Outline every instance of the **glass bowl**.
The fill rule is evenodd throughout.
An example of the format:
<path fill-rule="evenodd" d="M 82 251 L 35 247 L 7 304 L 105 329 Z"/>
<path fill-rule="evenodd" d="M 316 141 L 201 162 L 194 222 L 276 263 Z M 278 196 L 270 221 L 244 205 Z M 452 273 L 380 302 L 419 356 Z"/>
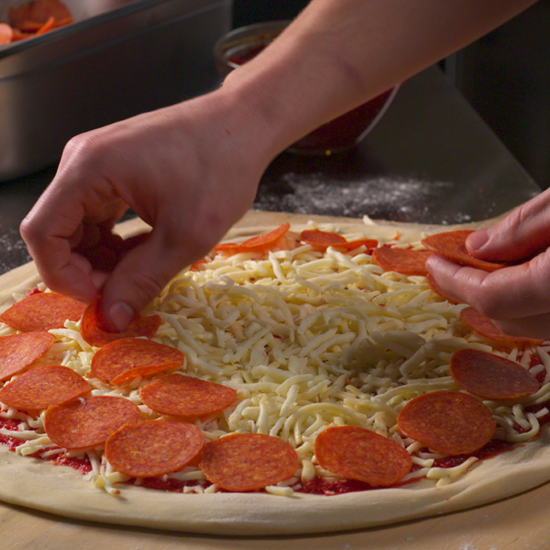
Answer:
<path fill-rule="evenodd" d="M 319 127 L 291 145 L 287 150 L 293 153 L 309 155 L 328 155 L 348 150 L 359 144 L 381 119 L 393 100 L 400 86 L 395 86 L 379 95 L 348 112 Z M 280 33 L 287 27 L 290 21 L 282 20 L 255 24 L 235 29 L 223 36 L 215 45 L 214 52 L 216 67 L 222 78 L 252 59 L 277 38 Z"/>

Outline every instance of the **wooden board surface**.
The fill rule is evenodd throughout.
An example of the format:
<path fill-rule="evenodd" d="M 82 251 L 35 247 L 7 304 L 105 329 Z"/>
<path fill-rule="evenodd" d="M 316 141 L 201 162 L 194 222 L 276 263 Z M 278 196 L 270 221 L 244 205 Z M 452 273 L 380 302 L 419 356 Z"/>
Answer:
<path fill-rule="evenodd" d="M 38 512 L 0 503 L 0 521 L 2 525 L 0 548 L 29 549 L 35 550 L 94 549 L 115 548 L 119 550 L 276 550 L 323 550 L 330 549 L 355 550 L 371 548 L 378 550 L 521 550 L 546 550 L 549 546 L 550 528 L 547 521 L 550 498 L 550 483 L 506 500 L 466 511 L 380 528 L 352 532 L 298 537 L 229 538 L 213 537 L 104 525 L 65 519 Z M 305 223 L 310 219 L 338 224 L 361 222 L 344 218 L 328 218 L 304 215 L 288 215 L 279 213 L 249 212 L 237 226 L 245 234 L 250 227 L 277 225 L 287 220 L 297 224 Z M 34 276 L 35 272 L 32 263 L 0 276 L 0 292 Z M 143 228 L 139 222 L 131 221 L 122 226 L 123 234 L 130 234 Z M 400 224 L 388 224 L 401 231 L 420 227 Z M 422 226 L 429 232 L 450 229 L 450 227 Z M 476 228 L 493 223 L 489 221 L 460 227 Z"/>

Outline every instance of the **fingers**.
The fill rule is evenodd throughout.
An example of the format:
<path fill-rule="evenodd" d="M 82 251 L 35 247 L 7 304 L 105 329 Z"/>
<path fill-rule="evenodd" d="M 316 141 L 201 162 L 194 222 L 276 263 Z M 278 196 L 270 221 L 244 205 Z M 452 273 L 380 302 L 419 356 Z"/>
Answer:
<path fill-rule="evenodd" d="M 90 275 L 92 270 L 91 264 L 81 255 L 73 253 L 71 246 L 71 241 L 76 241 L 83 230 L 77 219 L 71 220 L 61 215 L 52 219 L 39 210 L 33 210 L 24 220 L 21 226 L 21 234 L 44 282 L 51 289 L 69 296 L 86 303 L 93 299 L 97 291 L 93 281 Z"/>
<path fill-rule="evenodd" d="M 550 336 L 550 316 L 550 294 L 547 290 L 550 272 L 550 252 L 543 252 L 527 263 L 502 269 L 489 273 L 469 267 L 460 266 L 435 255 L 430 256 L 427 263 L 427 268 L 436 279 L 442 289 L 463 302 L 471 305 L 485 315 L 494 320 L 501 330 L 509 334 L 527 336 L 538 338 Z M 537 325 L 537 319 L 546 324 Z"/>
<path fill-rule="evenodd" d="M 500 330 L 509 335 L 514 336 L 528 337 L 537 339 L 548 340 L 550 333 L 550 313 L 547 313 L 539 315 L 531 316 L 520 319 L 502 320 L 494 320 L 495 323 Z"/>
<path fill-rule="evenodd" d="M 93 161 L 101 151 L 88 148 L 87 157 L 91 161 L 81 162 L 85 140 L 74 138 L 66 147 L 56 176 L 52 182 L 23 221 L 20 228 L 21 234 L 43 280 L 48 287 L 83 302 L 90 302 L 97 295 L 97 286 L 102 279 L 95 270 L 105 267 L 106 262 L 112 267 L 117 262 L 112 253 L 113 243 L 111 228 L 127 207 L 113 191 L 109 183 L 89 170 L 98 166 Z"/>
<path fill-rule="evenodd" d="M 550 190 L 547 190 L 515 210 L 503 220 L 491 228 L 478 231 L 470 235 L 466 243 L 467 250 L 474 256 L 489 261 L 518 261 L 527 259 L 547 248 L 550 244 Z"/>
<path fill-rule="evenodd" d="M 106 281 L 102 291 L 101 310 L 104 321 L 109 330 L 119 331 L 124 330 L 133 317 L 144 309 L 162 290 L 171 279 L 187 264 L 195 258 L 196 252 L 175 241 L 170 244 L 163 236 L 161 231 L 155 230 L 146 236 L 133 241 L 138 244 L 126 253 L 119 262 L 115 269 Z"/>

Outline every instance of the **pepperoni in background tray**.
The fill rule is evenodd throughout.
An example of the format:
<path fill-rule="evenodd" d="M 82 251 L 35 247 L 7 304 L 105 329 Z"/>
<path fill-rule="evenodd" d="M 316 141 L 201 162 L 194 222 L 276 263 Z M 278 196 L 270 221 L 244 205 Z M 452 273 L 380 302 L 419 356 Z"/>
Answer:
<path fill-rule="evenodd" d="M 34 368 L 24 373 L 8 384 L 0 390 L 0 401 L 9 406 L 24 411 L 45 409 L 50 406 L 68 402 L 72 400 L 85 395 L 91 391 L 91 386 L 77 373 L 68 367 L 57 365 L 49 365 Z"/>
<path fill-rule="evenodd" d="M 432 275 L 429 272 L 426 276 L 426 281 L 431 290 L 445 299 L 449 302 L 453 304 L 461 303 L 453 297 L 446 293 L 440 286 Z"/>
<path fill-rule="evenodd" d="M 98 308 L 98 302 L 94 301 L 86 308 L 82 317 L 81 328 L 81 332 L 82 336 L 87 343 L 96 347 L 101 347 L 109 343 L 120 339 L 136 337 L 143 337 L 150 338 L 156 333 L 161 323 L 161 319 L 158 315 L 150 316 L 137 315 L 123 332 L 108 332 L 102 328 Z"/>
<path fill-rule="evenodd" d="M 386 271 L 391 271 L 406 275 L 419 275 L 424 276 L 428 273 L 425 264 L 431 252 L 422 250 L 416 250 L 408 248 L 397 248 L 384 246 L 373 250 L 372 257 L 374 262 Z"/>
<path fill-rule="evenodd" d="M 474 231 L 466 230 L 453 231 L 434 234 L 422 240 L 422 244 L 430 251 L 451 261 L 459 264 L 469 266 L 486 271 L 491 272 L 506 266 L 506 263 L 500 263 L 490 262 L 478 259 L 470 255 L 466 248 L 465 244 L 467 237 Z"/>
<path fill-rule="evenodd" d="M 139 421 L 140 413 L 139 408 L 129 400 L 121 397 L 105 396 L 93 396 L 86 398 L 81 398 L 69 403 L 49 407 L 45 414 L 45 431 L 53 442 L 63 448 L 70 449 L 81 449 L 102 445 L 110 435 L 126 424 L 134 424 Z"/>
<path fill-rule="evenodd" d="M 228 491 L 241 492 L 256 491 L 290 478 L 294 475 L 298 467 L 299 459 L 297 453 L 290 444 L 271 436 L 262 434 L 244 434 L 236 433 L 213 441 L 205 445 L 202 455 L 200 465 L 206 478 L 219 487 Z"/>
<path fill-rule="evenodd" d="M 540 386 L 536 378 L 526 369 L 517 363 L 503 357 L 480 350 L 464 348 L 455 352 L 451 358 L 450 365 L 450 373 L 455 382 L 471 393 L 483 399 L 498 400 L 519 399 L 537 392 Z"/>
<path fill-rule="evenodd" d="M 0 381 L 4 381 L 21 372 L 48 351 L 55 341 L 55 336 L 47 332 L 29 332 L 27 333 L 15 334 L 0 337 Z"/>
<path fill-rule="evenodd" d="M 77 321 L 82 317 L 85 307 L 73 299 L 54 292 L 39 292 L 30 295 L 14 304 L 7 310 L 0 315 L 0 320 L 15 329 L 23 332 L 44 331 L 56 328 L 63 328 L 66 320 Z"/>
<path fill-rule="evenodd" d="M 321 467 L 344 478 L 362 481 L 376 487 L 387 487 L 396 483 L 408 473 L 412 466 L 412 459 L 406 449 L 394 441 L 363 428 L 350 426 L 335 426 L 322 431 L 316 438 L 314 450 L 315 456 Z"/>
<path fill-rule="evenodd" d="M 460 315 L 463 322 L 474 332 L 493 341 L 511 344 L 519 344 L 524 343 L 538 345 L 542 344 L 545 340 L 532 339 L 532 338 L 508 335 L 503 332 L 495 325 L 493 321 L 470 306 L 461 310 Z"/>
<path fill-rule="evenodd" d="M 140 376 L 144 376 L 171 369 L 181 366 L 185 360 L 181 351 L 169 346 L 148 340 L 136 338 L 127 338 L 122 340 L 117 340 L 106 345 L 96 352 L 91 362 L 91 374 L 101 380 L 115 384 L 121 384 Z"/>
<path fill-rule="evenodd" d="M 333 232 L 322 231 L 317 229 L 305 230 L 301 232 L 300 237 L 301 241 L 312 246 L 324 249 L 330 246 L 336 246 L 347 243 L 347 240 L 342 236 Z"/>
<path fill-rule="evenodd" d="M 236 391 L 226 386 L 192 377 L 178 374 L 171 374 L 140 388 L 139 392 L 143 403 L 158 413 L 173 416 L 198 417 L 220 412 L 234 402 L 237 396 Z"/>
<path fill-rule="evenodd" d="M 157 420 L 143 422 L 133 425 L 124 426 L 110 436 L 105 444 L 105 454 L 112 467 L 118 472 L 138 478 L 164 475 L 181 469 L 187 465 L 196 461 L 204 446 L 204 433 L 194 425 L 177 421 Z"/>
<path fill-rule="evenodd" d="M 477 398 L 461 392 L 443 390 L 427 393 L 413 399 L 406 404 L 400 412 L 397 419 L 398 427 L 404 435 L 422 443 L 434 452 L 441 452 L 449 455 L 470 454 L 481 448 L 490 441 L 494 434 L 496 423 L 492 416 L 492 411 Z"/>

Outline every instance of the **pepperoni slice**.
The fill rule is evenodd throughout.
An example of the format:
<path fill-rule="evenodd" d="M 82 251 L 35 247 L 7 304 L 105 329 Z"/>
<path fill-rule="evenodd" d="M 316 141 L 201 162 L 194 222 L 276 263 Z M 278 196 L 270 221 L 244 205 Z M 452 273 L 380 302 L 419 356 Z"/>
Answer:
<path fill-rule="evenodd" d="M 496 423 L 492 416 L 492 411 L 478 399 L 465 393 L 452 391 L 435 391 L 417 397 L 408 402 L 399 413 L 397 420 L 398 427 L 404 435 L 423 443 L 432 450 L 450 455 L 469 454 L 474 452 L 490 441 L 494 434 Z"/>
<path fill-rule="evenodd" d="M 519 399 L 535 393 L 539 390 L 539 384 L 536 378 L 526 369 L 517 363 L 503 357 L 479 350 L 465 348 L 455 352 L 451 358 L 450 365 L 450 373 L 455 382 L 471 393 L 483 399 L 498 400 Z"/>
<path fill-rule="evenodd" d="M 55 336 L 47 332 L 29 332 L 27 333 L 15 334 L 0 337 L 0 381 L 4 381 L 21 372 L 48 351 L 55 341 Z"/>
<path fill-rule="evenodd" d="M 109 343 L 96 352 L 91 362 L 91 373 L 95 377 L 113 384 L 121 384 L 137 377 L 172 369 L 182 365 L 184 361 L 184 357 L 181 351 L 169 346 L 148 340 L 136 338 L 127 338 Z"/>
<path fill-rule="evenodd" d="M 334 426 L 326 429 L 317 436 L 314 449 L 315 455 L 321 467 L 344 478 L 362 481 L 376 487 L 387 487 L 393 485 L 409 472 L 412 466 L 412 460 L 406 449 L 394 441 L 363 428 L 350 426 Z"/>
<path fill-rule="evenodd" d="M 49 365 L 34 368 L 26 372 L 5 386 L 0 391 L 0 401 L 9 406 L 24 411 L 45 409 L 50 406 L 68 402 L 89 393 L 92 388 L 80 375 L 68 367 L 57 365 Z"/>
<path fill-rule="evenodd" d="M 333 232 L 322 231 L 317 229 L 305 230 L 300 233 L 300 240 L 307 244 L 320 248 L 325 249 L 330 246 L 338 246 L 346 243 L 348 241 L 342 236 Z"/>
<path fill-rule="evenodd" d="M 250 249 L 261 248 L 274 243 L 280 238 L 286 234 L 290 228 L 290 223 L 286 222 L 275 229 L 263 235 L 258 236 L 250 238 L 240 243 L 240 246 L 246 249 Z"/>
<path fill-rule="evenodd" d="M 449 302 L 453 304 L 461 303 L 453 297 L 446 293 L 440 286 L 435 279 L 431 274 L 432 273 L 427 273 L 426 277 L 426 281 L 431 290 L 445 299 Z"/>
<path fill-rule="evenodd" d="M 278 240 L 286 234 L 290 228 L 290 223 L 285 223 L 275 229 L 263 235 L 250 238 L 240 243 L 221 243 L 214 247 L 213 252 L 216 253 L 218 252 L 234 254 L 244 252 L 258 251 L 267 249 L 276 244 Z"/>
<path fill-rule="evenodd" d="M 105 447 L 105 453 L 108 461 L 116 471 L 134 477 L 150 477 L 163 475 L 179 470 L 197 459 L 204 446 L 204 436 L 202 431 L 194 425 L 176 421 L 159 420 L 142 422 L 138 424 L 124 426 L 110 436 L 107 440 Z"/>
<path fill-rule="evenodd" d="M 508 335 L 501 331 L 493 322 L 493 321 L 470 306 L 461 310 L 460 315 L 463 322 L 473 331 L 480 335 L 496 342 L 500 342 L 510 344 L 520 344 L 522 343 L 538 345 L 542 344 L 545 340 L 531 339 L 533 338 L 514 336 Z"/>
<path fill-rule="evenodd" d="M 0 320 L 13 328 L 22 332 L 45 331 L 56 328 L 63 328 L 66 320 L 77 321 L 82 317 L 85 306 L 69 297 L 53 292 L 38 292 L 30 295 L 14 304 L 7 310 L 0 315 Z"/>
<path fill-rule="evenodd" d="M 378 241 L 374 239 L 357 239 L 359 240 L 347 241 L 333 246 L 339 250 L 344 249 L 342 250 L 348 251 L 355 250 L 361 246 L 365 246 L 369 250 L 376 249 L 378 245 Z"/>
<path fill-rule="evenodd" d="M 425 276 L 428 272 L 424 264 L 431 253 L 429 251 L 398 248 L 384 246 L 376 249 L 372 252 L 372 257 L 375 263 L 381 267 L 386 271 L 391 271 L 406 275 L 418 275 Z"/>
<path fill-rule="evenodd" d="M 101 347 L 109 343 L 120 339 L 136 337 L 143 337 L 150 338 L 156 333 L 162 321 L 158 315 L 150 316 L 144 316 L 140 315 L 136 316 L 124 331 L 115 333 L 104 330 L 102 326 L 98 308 L 98 301 L 96 300 L 89 305 L 85 310 L 82 317 L 81 328 L 81 332 L 82 336 L 87 343 L 96 347 Z"/>
<path fill-rule="evenodd" d="M 199 417 L 220 412 L 234 402 L 237 396 L 236 391 L 226 386 L 179 374 L 171 374 L 142 387 L 139 392 L 143 403 L 158 413 L 172 416 Z"/>
<path fill-rule="evenodd" d="M 298 455 L 291 445 L 272 436 L 261 434 L 246 434 L 237 433 L 217 439 L 205 445 L 202 455 L 200 466 L 207 479 L 221 488 L 230 491 L 236 492 L 257 491 L 292 477 L 296 471 L 299 461 Z"/>
<path fill-rule="evenodd" d="M 478 259 L 470 255 L 466 248 L 465 244 L 467 237 L 474 231 L 466 230 L 458 230 L 431 235 L 422 240 L 422 244 L 430 251 L 451 261 L 459 264 L 469 266 L 486 271 L 491 272 L 506 266 L 506 263 L 500 263 L 490 262 Z"/>
<path fill-rule="evenodd" d="M 86 399 L 82 398 L 68 403 L 49 407 L 45 414 L 45 431 L 53 442 L 63 448 L 70 449 L 81 449 L 98 446 L 104 443 L 110 435 L 126 424 L 134 424 L 139 421 L 140 413 L 139 408 L 129 400 L 121 397 L 105 396 L 93 396 Z"/>

